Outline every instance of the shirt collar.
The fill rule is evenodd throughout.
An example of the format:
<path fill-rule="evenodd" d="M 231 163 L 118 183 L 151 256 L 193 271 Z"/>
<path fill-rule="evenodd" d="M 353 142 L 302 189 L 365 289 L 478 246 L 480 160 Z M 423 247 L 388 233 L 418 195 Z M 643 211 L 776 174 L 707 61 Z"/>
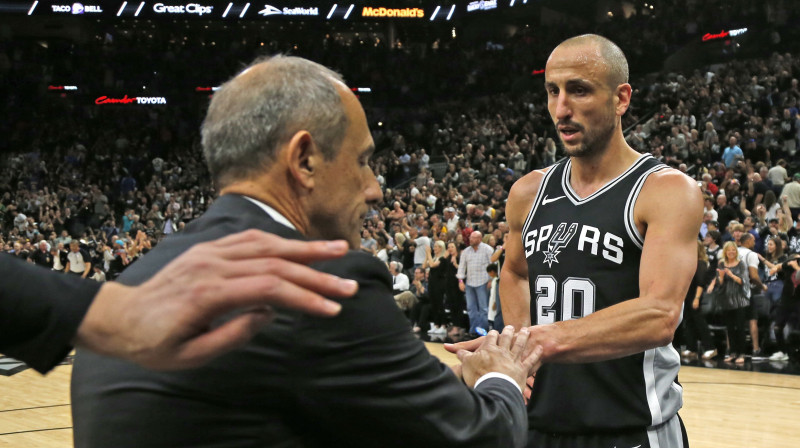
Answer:
<path fill-rule="evenodd" d="M 296 231 L 297 231 L 296 227 L 285 217 L 273 208 L 264 203 L 252 198 L 245 196 L 241 196 L 258 206 L 263 210 L 274 220 L 279 223 Z"/>

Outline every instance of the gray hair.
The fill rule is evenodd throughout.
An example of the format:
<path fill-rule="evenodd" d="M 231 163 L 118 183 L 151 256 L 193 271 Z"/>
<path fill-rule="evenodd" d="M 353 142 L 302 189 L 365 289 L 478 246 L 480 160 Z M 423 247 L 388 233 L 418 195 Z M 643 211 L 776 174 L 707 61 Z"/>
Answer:
<path fill-rule="evenodd" d="M 278 148 L 300 130 L 308 130 L 326 159 L 331 160 L 338 151 L 349 124 L 336 83 L 345 84 L 339 74 L 319 64 L 297 57 L 277 55 L 270 57 L 257 59 L 243 71 L 222 85 L 213 97 L 201 129 L 203 151 L 211 176 L 220 188 L 233 181 L 247 178 L 269 167 L 274 160 Z"/>

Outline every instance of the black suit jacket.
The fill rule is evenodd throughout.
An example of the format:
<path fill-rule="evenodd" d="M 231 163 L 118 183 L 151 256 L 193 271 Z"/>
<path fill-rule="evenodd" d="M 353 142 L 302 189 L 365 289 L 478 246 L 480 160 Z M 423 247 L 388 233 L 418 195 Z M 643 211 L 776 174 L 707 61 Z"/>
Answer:
<path fill-rule="evenodd" d="M 76 277 L 66 275 L 62 272 L 50 271 L 5 254 L 0 254 L 0 271 L 4 279 L 0 284 L 0 353 L 22 360 L 41 373 L 45 373 L 61 361 L 71 349 L 72 340 L 93 299 L 101 285 L 93 281 L 82 280 Z"/>
<path fill-rule="evenodd" d="M 72 378 L 72 395 L 75 447 L 172 447 L 419 446 L 467 446 L 508 447 L 524 445 L 528 426 L 521 393 L 512 383 L 501 379 L 489 379 L 474 390 L 468 389 L 412 335 L 408 323 L 393 301 L 389 272 L 376 258 L 354 251 L 341 259 L 315 264 L 317 269 L 359 281 L 360 289 L 355 297 L 342 300 L 342 313 L 334 319 L 317 318 L 281 309 L 275 322 L 266 326 L 246 347 L 223 356 L 204 367 L 190 371 L 161 373 L 144 370 L 135 365 L 82 351 L 77 355 Z M 183 232 L 171 236 L 122 274 L 121 283 L 138 284 L 153 275 L 160 267 L 196 243 L 255 227 L 288 238 L 303 239 L 302 235 L 273 221 L 262 209 L 242 197 L 227 195 L 217 200 L 205 215 L 191 223 Z"/>

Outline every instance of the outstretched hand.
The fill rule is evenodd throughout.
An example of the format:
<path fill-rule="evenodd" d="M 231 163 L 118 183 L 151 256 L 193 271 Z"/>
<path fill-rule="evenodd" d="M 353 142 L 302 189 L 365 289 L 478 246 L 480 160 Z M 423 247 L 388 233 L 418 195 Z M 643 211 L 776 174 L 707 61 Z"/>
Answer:
<path fill-rule="evenodd" d="M 529 331 L 527 327 L 523 328 L 515 334 L 513 326 L 506 326 L 501 334 L 493 330 L 483 339 L 479 348 L 474 352 L 461 349 L 456 354 L 462 363 L 461 370 L 463 380 L 470 387 L 474 387 L 475 382 L 482 376 L 491 372 L 501 373 L 509 376 L 516 382 L 522 392 L 525 388 L 525 384 L 530 372 L 535 372 L 541 364 L 542 347 L 536 347 L 531 350 L 526 350 L 529 339 Z"/>
<path fill-rule="evenodd" d="M 256 230 L 249 230 L 217 240 L 196 245 L 168 264 L 148 281 L 139 286 L 131 287 L 114 282 L 106 283 L 95 298 L 78 330 L 75 344 L 103 354 L 122 358 L 156 370 L 171 370 L 197 367 L 224 353 L 245 343 L 274 317 L 272 306 L 288 307 L 319 316 L 335 316 L 342 306 L 322 296 L 343 297 L 354 295 L 358 287 L 356 282 L 317 271 L 304 265 L 310 262 L 340 257 L 347 252 L 347 243 L 343 241 L 310 241 L 290 240 Z M 216 327 L 211 327 L 214 320 L 235 311 L 240 313 Z"/>
<path fill-rule="evenodd" d="M 445 343 L 444 346 L 445 350 L 451 353 L 456 354 L 461 350 L 465 350 L 471 352 L 473 352 L 479 348 L 483 342 L 486 336 L 483 336 L 469 341 L 465 341 L 453 344 L 449 343 Z"/>

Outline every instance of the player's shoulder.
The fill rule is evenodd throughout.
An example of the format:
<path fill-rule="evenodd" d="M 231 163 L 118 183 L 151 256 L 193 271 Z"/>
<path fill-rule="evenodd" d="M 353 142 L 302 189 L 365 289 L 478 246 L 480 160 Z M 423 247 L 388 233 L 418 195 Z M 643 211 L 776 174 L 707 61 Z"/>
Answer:
<path fill-rule="evenodd" d="M 636 211 L 637 219 L 649 223 L 653 218 L 662 217 L 669 219 L 680 219 L 684 216 L 698 216 L 698 227 L 702 217 L 703 205 L 703 197 L 696 181 L 677 169 L 666 167 L 650 174 L 644 184 L 636 204 Z"/>
<path fill-rule="evenodd" d="M 506 215 L 510 225 L 514 226 L 514 223 L 519 222 L 520 227 L 533 204 L 541 186 L 543 178 L 555 165 L 540 169 L 531 171 L 516 181 L 512 186 L 510 190 L 506 206 Z"/>
<path fill-rule="evenodd" d="M 644 191 L 650 190 L 650 194 L 656 194 L 664 196 L 668 196 L 674 194 L 684 194 L 701 197 L 701 193 L 696 181 L 684 173 L 674 168 L 665 166 L 649 175 L 647 181 L 644 186 Z"/>
<path fill-rule="evenodd" d="M 538 193 L 542 180 L 547 173 L 549 171 L 555 167 L 554 165 L 529 172 L 516 181 L 512 186 L 509 192 L 509 201 L 513 197 L 527 198 Z"/>

